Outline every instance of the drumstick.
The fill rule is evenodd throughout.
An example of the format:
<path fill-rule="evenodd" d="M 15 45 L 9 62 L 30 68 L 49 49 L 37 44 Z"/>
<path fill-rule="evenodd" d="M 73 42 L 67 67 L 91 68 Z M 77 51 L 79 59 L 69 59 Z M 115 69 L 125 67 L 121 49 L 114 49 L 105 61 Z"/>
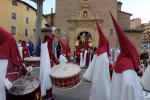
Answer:
<path fill-rule="evenodd" d="M 29 71 L 28 71 L 24 79 L 22 80 L 25 81 L 29 73 Z"/>

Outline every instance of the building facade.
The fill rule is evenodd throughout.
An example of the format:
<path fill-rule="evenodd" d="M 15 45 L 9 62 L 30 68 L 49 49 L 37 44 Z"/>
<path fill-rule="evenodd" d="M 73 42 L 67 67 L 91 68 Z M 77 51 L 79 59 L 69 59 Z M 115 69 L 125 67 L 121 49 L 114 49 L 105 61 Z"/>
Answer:
<path fill-rule="evenodd" d="M 120 24 L 122 29 L 125 30 L 129 30 L 130 28 L 130 18 L 132 15 L 132 14 L 125 12 L 121 10 L 122 4 L 122 2 L 117 2 L 117 19 L 119 23 Z"/>
<path fill-rule="evenodd" d="M 109 10 L 116 18 L 117 16 L 117 1 L 115 0 L 60 0 L 56 0 L 56 4 L 55 21 L 55 26 L 58 28 L 65 30 L 68 34 L 70 42 L 69 42 L 72 49 L 72 51 L 75 47 L 76 43 L 81 37 L 81 41 L 84 40 L 84 36 L 90 36 L 89 41 L 93 42 L 92 43 L 92 46 L 97 46 L 98 44 L 98 32 L 95 23 L 95 19 L 97 19 L 101 25 L 101 27 L 105 34 L 107 36 L 110 43 L 114 40 L 116 40 L 116 35 L 112 32 L 114 29 L 109 13 Z M 116 47 L 116 43 L 114 43 L 110 45 L 112 46 L 110 47 Z M 64 3 L 62 2 L 66 2 L 64 7 Z M 86 35 L 83 34 L 85 33 Z"/>
<path fill-rule="evenodd" d="M 31 6 L 28 4 L 20 0 L 1 0 L 0 3 L 0 16 L 1 14 L 0 21 L 0 27 L 2 27 L 8 31 L 13 34 L 17 41 L 20 40 L 24 40 L 29 41 L 29 39 L 33 41 L 34 43 L 35 39 L 35 29 L 36 13 L 36 9 Z M 46 22 L 46 20 L 44 16 L 43 15 L 42 27 L 44 27 L 44 25 Z"/>
<path fill-rule="evenodd" d="M 144 33 L 150 33 L 150 23 L 146 24 L 145 23 L 144 28 L 145 29 Z"/>
<path fill-rule="evenodd" d="M 136 19 L 132 19 L 130 25 L 131 30 L 132 29 L 136 29 L 141 26 L 141 19 L 139 18 L 134 18 Z"/>
<path fill-rule="evenodd" d="M 98 20 L 105 35 L 109 41 L 110 45 L 110 48 L 114 49 L 118 47 L 119 47 L 118 41 L 116 35 L 115 30 L 110 17 L 109 11 L 111 12 L 118 21 L 121 26 L 122 29 L 125 30 L 130 30 L 130 18 L 132 15 L 132 14 L 125 12 L 121 10 L 122 3 L 121 2 L 117 2 L 117 0 L 56 0 L 56 10 L 55 14 L 49 14 L 47 17 L 47 21 L 50 26 L 54 26 L 57 28 L 61 29 L 66 32 L 68 33 L 69 41 L 72 51 L 76 48 L 74 47 L 80 43 L 77 42 L 81 41 L 81 43 L 84 39 L 84 37 L 88 37 L 89 43 L 90 41 L 90 46 L 97 47 L 98 43 L 98 32 L 95 23 L 95 19 L 97 19 Z M 134 37 L 131 39 L 136 39 L 141 35 L 138 31 L 138 33 L 130 31 L 129 34 L 127 33 L 129 37 Z M 136 45 L 136 46 L 140 45 L 140 38 L 138 42 L 133 40 L 133 41 Z M 53 25 L 51 25 L 51 21 L 53 21 Z M 137 34 L 139 35 L 134 35 Z M 64 3 L 65 1 L 65 5 Z"/>

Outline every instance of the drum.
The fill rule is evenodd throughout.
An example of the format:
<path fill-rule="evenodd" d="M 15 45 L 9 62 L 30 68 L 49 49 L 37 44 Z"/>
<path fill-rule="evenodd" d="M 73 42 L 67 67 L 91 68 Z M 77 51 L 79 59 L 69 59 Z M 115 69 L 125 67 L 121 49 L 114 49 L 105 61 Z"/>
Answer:
<path fill-rule="evenodd" d="M 35 67 L 36 66 L 40 66 L 40 57 L 26 57 L 25 59 L 24 57 L 24 62 L 26 67 L 31 66 Z"/>
<path fill-rule="evenodd" d="M 39 80 L 40 71 L 40 67 L 34 67 L 30 73 L 30 76 L 38 80 Z"/>
<path fill-rule="evenodd" d="M 50 76 L 51 76 L 52 81 L 55 87 L 64 89 L 73 88 L 76 86 L 80 84 L 80 72 L 81 70 L 79 65 L 69 63 L 67 64 L 63 64 L 55 65 L 51 70 Z"/>
<path fill-rule="evenodd" d="M 26 79 L 22 78 L 20 78 L 13 82 L 13 84 L 12 88 L 8 91 L 6 93 L 7 100 L 36 100 L 36 95 L 38 91 L 39 83 L 39 81 L 31 77 L 27 77 Z"/>

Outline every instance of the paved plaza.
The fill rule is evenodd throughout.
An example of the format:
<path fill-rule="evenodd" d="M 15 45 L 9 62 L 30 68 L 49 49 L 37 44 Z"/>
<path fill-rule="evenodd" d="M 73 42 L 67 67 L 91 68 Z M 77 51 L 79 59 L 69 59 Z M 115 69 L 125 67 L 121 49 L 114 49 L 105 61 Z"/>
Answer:
<path fill-rule="evenodd" d="M 81 81 L 80 85 L 79 85 L 75 88 L 67 90 L 65 90 L 59 89 L 54 87 L 53 89 L 54 99 L 57 100 L 88 100 L 90 92 L 91 85 L 90 83 L 85 81 L 84 79 L 83 81 L 83 76 L 82 78 L 84 71 L 85 73 L 86 68 L 84 69 L 82 69 L 81 72 Z M 39 68 L 37 69 L 36 67 L 32 72 L 32 73 L 31 75 L 37 79 L 38 79 L 39 73 Z"/>
<path fill-rule="evenodd" d="M 75 88 L 68 90 L 66 90 L 58 89 L 54 87 L 53 90 L 55 100 L 88 100 L 90 92 L 90 87 L 91 87 L 90 83 L 89 83 L 84 80 L 83 80 L 82 76 L 86 69 L 82 69 L 81 74 L 81 84 Z"/>

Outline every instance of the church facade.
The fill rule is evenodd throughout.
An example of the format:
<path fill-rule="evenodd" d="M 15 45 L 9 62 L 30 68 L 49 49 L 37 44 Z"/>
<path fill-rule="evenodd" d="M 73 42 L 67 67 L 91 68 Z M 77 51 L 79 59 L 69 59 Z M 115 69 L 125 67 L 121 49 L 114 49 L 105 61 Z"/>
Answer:
<path fill-rule="evenodd" d="M 47 15 L 47 21 L 50 26 L 53 26 L 62 30 L 64 30 L 69 38 L 70 47 L 72 48 L 72 52 L 73 51 L 76 45 L 81 45 L 78 43 L 83 42 L 84 42 L 84 39 L 87 38 L 89 42 L 89 45 L 93 47 L 97 47 L 98 43 L 98 32 L 96 27 L 95 20 L 96 19 L 98 20 L 103 31 L 108 40 L 109 40 L 110 46 L 113 49 L 119 46 L 113 24 L 112 23 L 109 12 L 110 11 L 118 21 L 123 29 L 125 30 L 129 30 L 130 28 L 130 18 L 131 14 L 126 12 L 121 11 L 122 2 L 117 2 L 117 0 L 56 0 L 56 9 L 55 13 L 54 13 Z M 52 25 L 50 24 L 53 23 Z"/>

